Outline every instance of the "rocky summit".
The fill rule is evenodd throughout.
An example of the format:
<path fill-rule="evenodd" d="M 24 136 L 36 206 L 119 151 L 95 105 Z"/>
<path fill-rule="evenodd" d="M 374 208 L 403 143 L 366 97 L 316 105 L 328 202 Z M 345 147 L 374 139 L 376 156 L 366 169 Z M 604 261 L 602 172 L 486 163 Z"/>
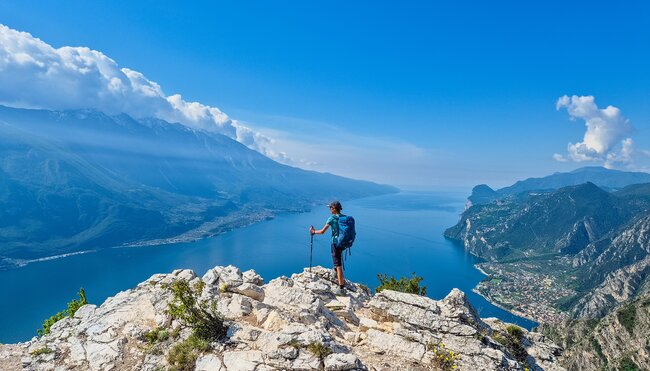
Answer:
<path fill-rule="evenodd" d="M 346 296 L 335 296 L 332 292 L 336 285 L 334 271 L 320 267 L 287 277 L 279 277 L 265 284 L 261 277 L 252 270 L 244 272 L 233 266 L 216 266 L 200 278 L 192 270 L 177 270 L 169 274 L 156 274 L 135 288 L 118 293 L 99 306 L 88 304 L 83 306 L 72 316 L 56 322 L 47 334 L 24 343 L 0 345 L 0 370 L 163 370 L 239 371 L 248 370 L 491 370 L 560 370 L 561 349 L 540 333 L 530 332 L 494 319 L 481 319 L 462 292 L 455 289 L 440 301 L 417 295 L 386 290 L 372 296 L 367 286 L 346 281 Z M 169 307 L 177 299 L 169 288 L 179 281 L 188 281 L 187 287 L 196 287 L 197 302 L 212 303 L 210 307 L 223 315 L 227 334 L 209 342 L 192 342 L 193 332 Z"/>

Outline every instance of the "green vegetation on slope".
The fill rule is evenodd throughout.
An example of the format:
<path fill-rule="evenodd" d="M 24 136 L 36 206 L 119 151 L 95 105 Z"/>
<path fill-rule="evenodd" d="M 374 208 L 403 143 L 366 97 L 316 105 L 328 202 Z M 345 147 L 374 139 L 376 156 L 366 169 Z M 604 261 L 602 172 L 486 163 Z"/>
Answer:
<path fill-rule="evenodd" d="M 412 277 L 409 278 L 405 277 L 400 277 L 398 281 L 392 274 L 389 278 L 386 274 L 378 274 L 377 276 L 380 282 L 380 284 L 375 290 L 377 293 L 385 290 L 392 290 L 407 293 L 415 294 L 419 295 L 426 296 L 426 286 L 420 286 L 420 283 L 423 279 L 423 277 L 419 277 L 414 273 L 412 273 Z"/>
<path fill-rule="evenodd" d="M 66 317 L 73 317 L 77 310 L 84 305 L 88 303 L 84 289 L 81 287 L 78 293 L 79 299 L 74 299 L 67 304 L 67 309 L 59 312 L 44 321 L 41 329 L 37 330 L 39 337 L 50 333 L 50 327 L 60 320 Z"/>

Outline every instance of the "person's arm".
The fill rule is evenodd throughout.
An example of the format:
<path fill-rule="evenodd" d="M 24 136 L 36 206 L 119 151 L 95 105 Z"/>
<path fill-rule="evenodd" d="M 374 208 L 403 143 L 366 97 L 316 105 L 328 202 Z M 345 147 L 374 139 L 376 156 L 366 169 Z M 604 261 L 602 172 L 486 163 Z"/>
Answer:
<path fill-rule="evenodd" d="M 312 225 L 312 227 L 310 227 L 310 233 L 313 234 L 322 234 L 326 232 L 329 227 L 329 224 L 325 224 L 325 225 L 322 229 L 318 230 L 315 230 Z"/>

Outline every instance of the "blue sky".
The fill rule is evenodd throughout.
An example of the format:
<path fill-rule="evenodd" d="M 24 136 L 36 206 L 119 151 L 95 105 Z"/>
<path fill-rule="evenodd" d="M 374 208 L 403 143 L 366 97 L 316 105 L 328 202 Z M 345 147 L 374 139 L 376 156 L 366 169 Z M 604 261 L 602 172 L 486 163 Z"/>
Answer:
<path fill-rule="evenodd" d="M 275 146 L 302 167 L 399 185 L 467 186 L 479 183 L 501 186 L 522 178 L 606 162 L 599 157 L 576 163 L 567 152 L 567 144 L 583 142 L 585 119 L 579 115 L 570 120 L 569 108 L 556 109 L 557 99 L 564 95 L 593 96 L 599 109 L 615 105 L 633 128 L 615 139 L 633 138 L 635 161 L 620 161 L 612 167 L 646 171 L 650 146 L 650 3 L 644 1 L 612 2 L 469 2 L 465 1 L 431 2 L 303 2 L 57 1 L 7 0 L 0 2 L 0 23 L 13 29 L 28 32 L 54 47 L 85 46 L 102 52 L 124 67 L 139 71 L 160 85 L 166 94 L 182 93 L 184 99 L 214 106 L 253 129 L 273 138 Z"/>

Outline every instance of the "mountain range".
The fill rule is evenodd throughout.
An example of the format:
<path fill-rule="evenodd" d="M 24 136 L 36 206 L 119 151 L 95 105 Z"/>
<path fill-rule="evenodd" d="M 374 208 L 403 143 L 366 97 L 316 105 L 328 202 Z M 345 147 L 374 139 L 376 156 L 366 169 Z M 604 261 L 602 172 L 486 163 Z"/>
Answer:
<path fill-rule="evenodd" d="M 529 178 L 525 180 L 518 181 L 512 185 L 495 190 L 484 184 L 478 185 L 472 190 L 472 194 L 468 198 L 470 205 L 484 204 L 510 195 L 514 195 L 529 191 L 549 191 L 556 190 L 563 187 L 582 184 L 590 182 L 605 190 L 611 191 L 620 189 L 632 184 L 650 183 L 650 174 L 643 172 L 629 172 L 604 168 L 596 166 L 584 167 L 565 173 L 557 173 L 547 176 L 539 178 Z"/>
<path fill-rule="evenodd" d="M 532 316 L 547 304 L 546 312 L 559 311 L 560 315 L 549 315 L 544 318 L 565 320 L 542 322 L 541 330 L 565 347 L 567 357 L 562 361 L 566 368 L 580 370 L 597 370 L 620 366 L 620 369 L 638 369 L 639 364 L 645 365 L 650 349 L 648 341 L 650 308 L 650 185 L 650 174 L 623 172 L 594 167 L 588 167 L 543 178 L 525 180 L 495 191 L 485 185 L 475 187 L 459 222 L 444 232 L 446 237 L 460 241 L 473 254 L 486 261 L 478 265 L 489 274 L 477 291 L 494 301 Z"/>
<path fill-rule="evenodd" d="M 576 317 L 601 317 L 612 307 L 634 297 L 650 285 L 650 217 L 650 184 L 634 185 L 612 192 L 608 192 L 589 182 L 581 185 L 564 187 L 554 191 L 542 192 L 531 191 L 509 196 L 491 203 L 475 205 L 466 210 L 457 224 L 444 232 L 446 237 L 462 241 L 466 249 L 475 255 L 495 264 L 513 264 L 525 261 L 528 268 L 540 274 L 550 274 L 559 282 L 576 292 L 575 296 L 556 303 L 558 308 L 569 311 Z"/>
<path fill-rule="evenodd" d="M 335 198 L 346 199 L 395 192 L 393 187 L 300 169 L 278 163 L 226 136 L 156 119 L 135 119 L 125 114 L 111 116 L 94 110 L 53 111 L 0 107 L 0 246 L 0 268 L 6 268 L 44 257 L 122 245 L 197 239 L 270 217 L 279 212 L 304 211 L 316 204 Z"/>

